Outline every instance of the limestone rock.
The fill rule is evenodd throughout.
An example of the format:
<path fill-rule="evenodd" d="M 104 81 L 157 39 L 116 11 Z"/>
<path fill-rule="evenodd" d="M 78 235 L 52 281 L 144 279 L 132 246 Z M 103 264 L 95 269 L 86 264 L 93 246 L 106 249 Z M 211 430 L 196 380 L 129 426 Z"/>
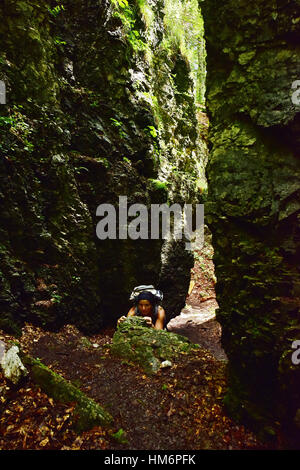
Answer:
<path fill-rule="evenodd" d="M 19 356 L 19 349 L 17 346 L 13 346 L 7 350 L 2 356 L 0 363 L 5 377 L 15 384 L 17 384 L 21 377 L 26 376 L 28 372 L 21 360 Z"/>
<path fill-rule="evenodd" d="M 172 362 L 168 360 L 166 360 L 162 362 L 160 366 L 160 368 L 165 368 L 172 367 Z"/>
<path fill-rule="evenodd" d="M 177 334 L 168 332 L 164 330 L 157 330 L 146 326 L 146 322 L 143 318 L 135 317 L 131 317 L 122 322 L 114 335 L 111 350 L 112 354 L 128 360 L 141 367 L 149 374 L 155 373 L 162 367 L 166 367 L 172 365 L 172 361 L 182 353 L 187 354 L 200 347 L 192 343 L 186 338 Z"/>
<path fill-rule="evenodd" d="M 5 344 L 4 342 L 0 340 L 0 361 L 1 361 L 3 356 L 5 352 Z"/>

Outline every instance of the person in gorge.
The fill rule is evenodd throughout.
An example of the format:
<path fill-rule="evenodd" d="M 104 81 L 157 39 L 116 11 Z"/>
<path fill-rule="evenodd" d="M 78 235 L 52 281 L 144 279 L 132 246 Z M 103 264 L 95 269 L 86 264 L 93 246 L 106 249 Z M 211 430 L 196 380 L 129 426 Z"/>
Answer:
<path fill-rule="evenodd" d="M 136 305 L 131 308 L 128 313 L 127 317 L 136 316 L 145 317 L 148 326 L 162 331 L 165 327 L 166 321 L 166 316 L 165 311 L 162 306 L 156 304 L 155 297 L 151 292 L 141 292 L 138 296 L 136 301 Z M 118 325 L 125 320 L 127 316 L 123 316 L 118 319 Z"/>

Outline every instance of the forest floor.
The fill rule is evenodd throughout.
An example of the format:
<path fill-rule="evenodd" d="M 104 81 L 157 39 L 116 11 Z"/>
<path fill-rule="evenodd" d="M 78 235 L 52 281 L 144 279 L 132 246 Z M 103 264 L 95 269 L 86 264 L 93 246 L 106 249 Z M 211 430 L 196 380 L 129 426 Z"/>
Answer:
<path fill-rule="evenodd" d="M 211 249 L 207 245 L 199 255 L 192 273 L 191 284 L 187 301 L 187 315 L 180 320 L 187 336 L 191 330 L 202 347 L 191 357 L 183 354 L 174 361 L 171 368 L 161 369 L 153 376 L 148 376 L 138 367 L 116 358 L 110 354 L 110 346 L 115 329 L 111 328 L 89 337 L 83 335 L 74 326 L 68 325 L 58 332 L 47 332 L 30 324 L 25 325 L 22 336 L 18 341 L 23 351 L 39 359 L 51 369 L 60 374 L 105 408 L 115 418 L 112 426 L 94 428 L 77 436 L 72 426 L 72 412 L 76 404 L 62 404 L 50 398 L 35 385 L 29 375 L 17 386 L 13 386 L 0 374 L 0 449 L 103 450 L 137 450 L 260 449 L 269 449 L 268 445 L 262 442 L 248 429 L 232 420 L 226 412 L 222 404 L 226 388 L 226 356 L 221 347 L 221 328 L 214 318 L 214 310 L 217 306 L 214 291 L 214 279 Z M 0 331 L 0 340 L 6 342 L 16 340 Z"/>
<path fill-rule="evenodd" d="M 75 404 L 64 405 L 50 398 L 35 385 L 28 375 L 19 386 L 13 386 L 0 374 L 1 405 L 0 410 L 0 449 L 46 449 L 79 450 L 96 449 L 165 450 L 230 449 L 263 449 L 268 447 L 257 439 L 255 435 L 243 426 L 233 422 L 223 409 L 222 401 L 226 388 L 226 362 L 216 360 L 208 351 L 201 349 L 191 358 L 186 355 L 180 355 L 171 368 L 162 369 L 154 376 L 146 376 L 142 370 L 110 355 L 109 346 L 112 340 L 110 331 L 91 337 L 85 337 L 73 326 L 67 325 L 59 333 L 47 332 L 28 324 L 23 329 L 23 334 L 19 342 L 23 351 L 39 358 L 43 363 L 79 388 L 91 398 L 100 403 L 114 418 L 113 426 L 105 428 L 96 427 L 77 436 L 72 427 L 72 414 Z M 0 340 L 5 341 L 14 339 L 1 333 Z"/>

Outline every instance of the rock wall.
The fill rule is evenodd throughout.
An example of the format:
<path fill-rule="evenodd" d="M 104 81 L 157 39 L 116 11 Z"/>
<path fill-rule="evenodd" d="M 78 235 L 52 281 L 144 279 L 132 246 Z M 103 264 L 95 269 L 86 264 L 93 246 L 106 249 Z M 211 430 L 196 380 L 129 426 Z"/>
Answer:
<path fill-rule="evenodd" d="M 73 0 L 41 2 L 34 0 L 3 0 L 0 6 L 2 21 L 0 28 L 0 79 L 6 84 L 7 104 L 0 106 L 0 178 L 1 182 L 0 267 L 1 290 L 0 299 L 0 326 L 17 332 L 25 320 L 55 328 L 66 322 L 75 324 L 86 331 L 98 330 L 104 323 L 112 322 L 129 309 L 128 296 L 135 285 L 152 283 L 163 289 L 168 317 L 178 314 L 185 301 L 193 258 L 181 242 L 163 244 L 162 240 L 99 240 L 96 236 L 96 208 L 104 202 L 118 206 L 119 196 L 128 196 L 128 204 L 137 203 L 201 202 L 206 186 L 204 171 L 206 150 L 197 120 L 199 104 L 203 99 L 204 55 L 201 18 L 196 1 L 108 0 Z M 171 17 L 174 10 L 178 18 L 177 24 Z"/>
<path fill-rule="evenodd" d="M 300 122 L 299 105 L 292 103 L 292 83 L 300 78 L 299 45 L 299 1 L 291 0 L 247 2 L 243 0 L 222 2 L 210 0 L 201 3 L 204 19 L 208 62 L 207 95 L 208 110 L 211 124 L 210 139 L 211 152 L 207 172 L 209 184 L 209 201 L 206 205 L 207 220 L 213 236 L 217 282 L 217 299 L 220 307 L 216 316 L 223 329 L 223 345 L 229 360 L 230 391 L 227 395 L 226 404 L 234 415 L 253 424 L 259 429 L 273 436 L 281 422 L 284 430 L 296 434 L 294 418 L 300 405 L 300 366 L 292 364 L 292 341 L 300 339 L 299 318 L 300 292 L 299 259 L 300 183 L 299 140 Z"/>

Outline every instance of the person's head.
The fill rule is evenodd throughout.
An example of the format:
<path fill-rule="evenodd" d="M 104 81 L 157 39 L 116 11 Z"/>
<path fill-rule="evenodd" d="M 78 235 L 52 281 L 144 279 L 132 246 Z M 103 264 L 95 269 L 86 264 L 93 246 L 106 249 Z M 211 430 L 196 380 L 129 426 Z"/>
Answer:
<path fill-rule="evenodd" d="M 155 299 L 152 293 L 148 292 L 143 292 L 138 296 L 137 301 L 137 303 L 138 309 L 141 315 L 146 316 L 151 316 L 155 302 Z"/>

